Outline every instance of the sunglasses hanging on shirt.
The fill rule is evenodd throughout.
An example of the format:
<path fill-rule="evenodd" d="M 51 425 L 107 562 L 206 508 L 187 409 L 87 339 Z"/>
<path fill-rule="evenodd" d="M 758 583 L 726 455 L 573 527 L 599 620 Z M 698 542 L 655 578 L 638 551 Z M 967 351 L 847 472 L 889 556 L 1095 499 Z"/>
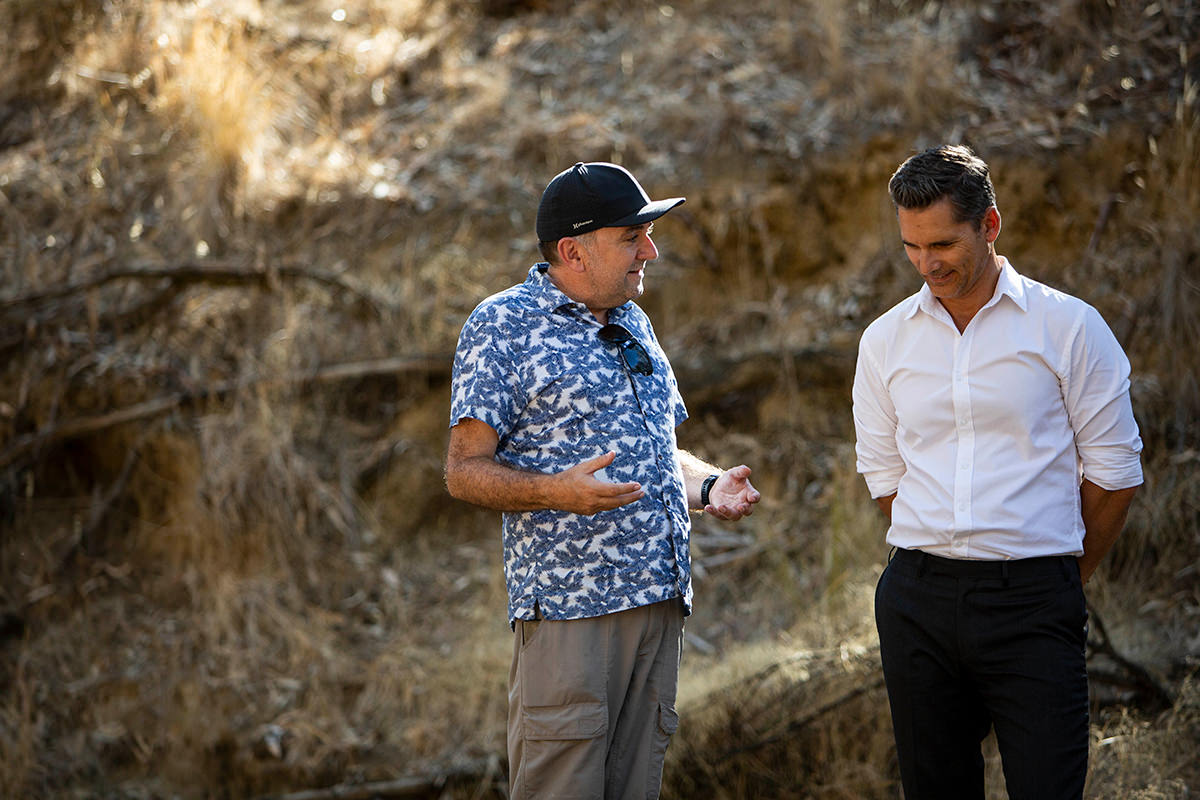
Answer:
<path fill-rule="evenodd" d="M 631 372 L 643 375 L 650 375 L 654 372 L 652 362 L 648 353 L 626 328 L 615 324 L 608 324 L 599 329 L 598 335 L 604 342 L 618 346 L 626 366 Z"/>

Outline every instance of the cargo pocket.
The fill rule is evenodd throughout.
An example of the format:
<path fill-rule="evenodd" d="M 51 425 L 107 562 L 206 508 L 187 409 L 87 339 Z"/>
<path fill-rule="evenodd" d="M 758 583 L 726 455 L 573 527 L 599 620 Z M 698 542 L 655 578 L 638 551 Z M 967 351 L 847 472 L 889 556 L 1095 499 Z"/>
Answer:
<path fill-rule="evenodd" d="M 660 703 L 658 710 L 658 722 L 656 727 L 647 779 L 646 797 L 651 799 L 658 798 L 659 794 L 666 751 L 671 737 L 677 730 L 679 722 L 679 717 L 674 707 L 665 703 Z"/>
<path fill-rule="evenodd" d="M 598 800 L 603 797 L 605 756 L 607 744 L 608 714 L 607 704 L 603 702 L 584 702 L 563 705 L 525 707 L 523 717 L 523 733 L 525 741 L 525 790 L 530 797 L 544 796 L 574 800 Z"/>
<path fill-rule="evenodd" d="M 532 620 L 516 620 L 519 627 L 521 639 L 521 649 L 523 650 L 530 645 L 533 640 L 536 633 L 540 627 L 542 622 L 539 618 Z"/>

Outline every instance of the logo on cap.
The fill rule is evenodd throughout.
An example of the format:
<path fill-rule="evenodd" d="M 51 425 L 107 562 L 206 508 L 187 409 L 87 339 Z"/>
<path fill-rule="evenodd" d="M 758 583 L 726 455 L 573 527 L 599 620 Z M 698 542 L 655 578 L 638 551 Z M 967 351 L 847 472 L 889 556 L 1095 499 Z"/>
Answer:
<path fill-rule="evenodd" d="M 653 201 L 629 171 L 618 165 L 605 162 L 579 163 L 558 174 L 545 189 L 539 204 L 535 229 L 540 242 L 551 242 L 568 235 L 578 235 L 604 227 L 624 227 L 649 223 L 684 201 L 681 197 Z"/>

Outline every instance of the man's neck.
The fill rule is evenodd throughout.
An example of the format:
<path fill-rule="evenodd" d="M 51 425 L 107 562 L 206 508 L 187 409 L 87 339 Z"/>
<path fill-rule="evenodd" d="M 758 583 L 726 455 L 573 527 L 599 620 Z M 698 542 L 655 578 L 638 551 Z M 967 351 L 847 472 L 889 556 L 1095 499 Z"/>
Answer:
<path fill-rule="evenodd" d="M 566 296 L 573 301 L 587 305 L 584 301 L 580 300 L 569 284 L 563 280 L 564 277 L 560 269 L 556 269 L 553 263 L 547 271 L 547 276 L 553 285 Z M 588 306 L 589 310 L 601 325 L 607 324 L 610 308 L 599 309 Z"/>
<path fill-rule="evenodd" d="M 960 334 L 964 332 L 972 319 L 994 296 L 1002 268 L 1001 258 L 992 253 L 990 261 L 990 266 L 975 287 L 964 297 L 944 299 L 937 299 L 950 315 Z"/>

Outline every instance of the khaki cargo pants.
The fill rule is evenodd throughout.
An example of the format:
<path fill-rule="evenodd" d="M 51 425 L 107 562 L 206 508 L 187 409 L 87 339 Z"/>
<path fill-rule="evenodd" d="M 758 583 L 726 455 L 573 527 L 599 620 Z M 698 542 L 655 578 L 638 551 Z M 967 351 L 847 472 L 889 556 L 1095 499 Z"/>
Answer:
<path fill-rule="evenodd" d="M 509 696 L 508 746 L 511 800 L 620 800 L 658 797 L 666 748 L 678 724 L 675 702 L 683 629 L 682 603 L 678 598 L 595 618 L 565 621 L 516 621 Z"/>

